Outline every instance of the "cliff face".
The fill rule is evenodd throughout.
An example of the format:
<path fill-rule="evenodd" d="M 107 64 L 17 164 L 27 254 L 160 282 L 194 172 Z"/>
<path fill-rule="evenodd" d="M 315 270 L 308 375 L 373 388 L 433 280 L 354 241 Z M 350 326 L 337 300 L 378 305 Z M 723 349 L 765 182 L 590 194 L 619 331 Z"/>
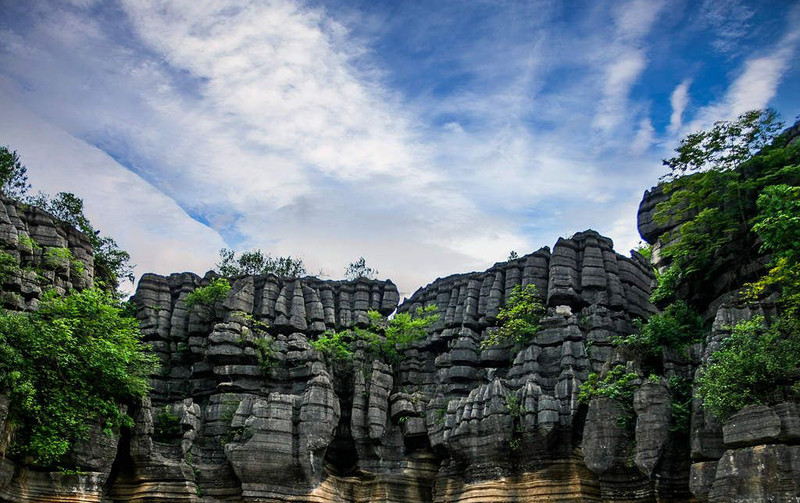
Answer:
<path fill-rule="evenodd" d="M 638 372 L 626 351 L 612 345 L 612 338 L 633 332 L 632 319 L 647 317 L 657 311 L 648 301 L 655 278 L 648 260 L 635 253 L 630 259 L 614 252 L 610 240 L 588 230 L 533 253 L 482 271 L 438 279 L 398 306 L 397 288 L 389 281 L 323 281 L 315 278 L 235 277 L 226 300 L 213 309 L 186 309 L 186 295 L 214 279 L 188 273 L 143 276 L 134 297 L 143 334 L 163 362 L 149 397 L 131 409 L 136 426 L 114 438 L 95 431 L 73 455 L 84 472 L 44 472 L 2 458 L 0 466 L 0 502 L 241 502 L 274 501 L 358 503 L 366 502 L 701 501 L 789 501 L 798 494 L 798 409 L 794 404 L 746 409 L 722 426 L 694 403 L 690 431 L 677 431 L 670 404 L 673 391 L 666 379 L 637 379 L 632 409 L 606 397 L 580 403 L 577 390 L 591 372 L 603 372 L 618 364 Z M 352 362 L 330 362 L 308 344 L 326 330 L 368 326 L 367 310 L 407 312 L 435 304 L 439 317 L 426 336 L 392 365 L 359 348 Z M 43 213 L 6 202 L 0 209 L 0 242 L 24 261 L 37 261 L 36 250 L 18 249 L 24 231 L 43 247 L 67 247 L 91 270 L 91 253 L 85 238 L 65 228 Z M 547 308 L 540 332 L 523 348 L 507 343 L 482 349 L 481 342 L 498 325 L 497 316 L 515 286 L 535 285 Z M 700 363 L 717 347 L 735 322 L 775 308 L 768 300 L 756 308 L 738 305 L 723 293 L 710 304 L 715 322 L 709 339 L 682 352 L 667 352 L 663 358 L 664 375 L 691 379 Z M 660 243 L 674 225 L 661 227 L 648 217 L 660 193 L 652 190 L 641 204 L 640 228 L 647 239 Z M 3 292 L 16 293 L 23 301 L 5 304 L 20 309 L 35 309 L 36 294 L 17 276 L 3 283 Z M 92 276 L 76 276 L 70 268 L 52 272 L 52 283 L 61 288 L 89 285 Z M 7 403 L 0 393 L 0 432 L 7 413 Z M 0 436 L 0 454 L 7 447 Z"/>
<path fill-rule="evenodd" d="M 695 399 L 692 406 L 691 429 L 689 441 L 691 462 L 690 489 L 699 501 L 721 502 L 736 501 L 797 501 L 800 495 L 800 441 L 797 427 L 800 417 L 796 403 L 782 403 L 773 407 L 763 406 L 746 407 L 722 424 L 702 409 L 699 399 Z M 681 285 L 677 296 L 695 301 L 704 312 L 704 317 L 713 325 L 704 343 L 695 345 L 690 352 L 700 357 L 691 363 L 695 373 L 699 363 L 707 361 L 731 333 L 732 326 L 760 315 L 770 319 L 776 315 L 777 292 L 757 302 L 743 302 L 740 293 L 743 285 L 765 271 L 769 258 L 762 253 L 742 253 L 722 249 L 718 260 L 724 265 L 701 285 Z M 656 219 L 657 205 L 668 198 L 660 185 L 645 193 L 638 215 L 640 233 L 653 247 L 653 265 L 663 271 L 670 263 L 661 253 L 665 246 L 679 238 L 679 227 L 690 215 Z M 800 125 L 796 125 L 786 133 L 790 142 L 796 142 L 800 134 Z M 739 245 L 752 249 L 753 242 Z"/>

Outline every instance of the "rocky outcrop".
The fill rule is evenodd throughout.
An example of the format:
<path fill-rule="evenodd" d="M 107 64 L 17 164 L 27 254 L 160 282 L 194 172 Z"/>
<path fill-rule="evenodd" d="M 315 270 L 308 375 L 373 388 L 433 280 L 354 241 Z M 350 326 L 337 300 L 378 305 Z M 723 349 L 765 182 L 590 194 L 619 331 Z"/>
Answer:
<path fill-rule="evenodd" d="M 94 265 L 92 247 L 87 237 L 70 225 L 57 219 L 43 210 L 0 195 L 0 308 L 18 311 L 30 311 L 35 310 L 43 292 L 52 288 L 62 293 L 73 288 L 81 289 L 93 284 Z"/>

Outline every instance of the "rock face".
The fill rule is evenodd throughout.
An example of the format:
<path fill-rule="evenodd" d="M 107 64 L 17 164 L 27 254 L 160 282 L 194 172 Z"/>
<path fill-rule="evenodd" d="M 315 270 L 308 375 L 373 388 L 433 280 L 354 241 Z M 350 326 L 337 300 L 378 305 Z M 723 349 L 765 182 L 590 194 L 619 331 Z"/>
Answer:
<path fill-rule="evenodd" d="M 439 316 L 428 337 L 404 352 L 399 363 L 390 365 L 359 349 L 350 363 L 329 362 L 308 344 L 326 330 L 367 326 L 369 309 L 388 315 L 398 308 L 398 289 L 390 282 L 363 280 L 343 282 L 269 276 L 231 277 L 232 288 L 224 302 L 211 309 L 186 309 L 186 295 L 214 279 L 186 273 L 163 276 L 147 274 L 141 280 L 134 298 L 145 337 L 162 361 L 162 371 L 152 377 L 153 392 L 133 412 L 136 426 L 120 440 L 115 457 L 103 456 L 100 441 L 82 456 L 97 464 L 98 481 L 92 497 L 74 496 L 75 501 L 153 502 L 164 501 L 454 502 L 459 501 L 595 501 L 645 499 L 681 493 L 659 489 L 654 473 L 682 478 L 659 465 L 666 453 L 664 437 L 650 430 L 664 421 L 661 388 L 643 389 L 642 405 L 630 414 L 643 427 L 614 431 L 618 414 L 609 403 L 580 404 L 577 391 L 589 374 L 622 360 L 610 344 L 614 336 L 631 332 L 631 318 L 655 312 L 648 299 L 654 276 L 642 256 L 624 257 L 613 251 L 611 241 L 590 230 L 521 258 L 496 265 L 484 272 L 456 275 L 435 281 L 399 306 L 401 313 L 436 304 Z M 533 284 L 548 307 L 542 330 L 528 345 L 481 347 L 481 342 L 497 325 L 497 315 L 514 287 Z M 14 475 L 0 501 L 39 501 L 21 490 L 26 478 Z M 688 467 L 683 482 L 683 494 L 688 494 Z"/>
<path fill-rule="evenodd" d="M 397 288 L 389 281 L 359 280 L 346 282 L 261 275 L 230 278 L 231 292 L 215 306 L 187 308 L 186 295 L 216 278 L 188 273 L 142 276 L 134 300 L 144 337 L 161 359 L 162 369 L 151 377 L 152 393 L 130 409 L 135 425 L 113 437 L 96 430 L 72 455 L 81 473 L 45 472 L 5 458 L 6 437 L 0 435 L 0 502 L 282 502 L 393 503 L 635 501 L 797 501 L 800 426 L 797 404 L 745 409 L 723 425 L 693 406 L 690 431 L 678 431 L 672 412 L 672 388 L 667 379 L 649 379 L 611 340 L 633 332 L 632 321 L 657 312 L 648 300 L 655 278 L 648 260 L 636 253 L 627 258 L 614 252 L 611 240 L 587 230 L 530 254 L 477 272 L 444 277 L 419 290 L 399 306 Z M 24 274 L 26 264 L 45 264 L 48 248 L 69 248 L 74 260 L 52 265 L 49 283 L 63 289 L 91 285 L 92 256 L 87 239 L 44 214 L 4 200 L 0 210 L 0 244 L 20 265 L 20 272 L 5 276 L 2 293 L 6 308 L 35 310 L 38 295 Z M 425 338 L 403 352 L 398 362 L 386 363 L 361 347 L 349 362 L 329 361 L 309 344 L 326 331 L 368 327 L 370 309 L 385 315 L 434 305 L 439 317 Z M 735 322 L 775 308 L 769 302 L 754 310 L 723 296 L 708 307 L 716 319 L 709 339 L 684 353 L 664 354 L 664 376 L 691 379 L 699 364 L 717 348 Z M 498 326 L 497 316 L 515 288 L 533 284 L 547 309 L 540 332 L 524 344 L 481 345 Z M 591 373 L 602 373 L 618 365 L 637 376 L 631 405 L 607 397 L 581 403 L 578 390 Z M 651 218 L 658 190 L 647 194 L 639 215 L 643 236 L 659 243 L 678 223 L 658 224 Z M 0 432 L 5 431 L 9 403 L 0 393 Z"/>

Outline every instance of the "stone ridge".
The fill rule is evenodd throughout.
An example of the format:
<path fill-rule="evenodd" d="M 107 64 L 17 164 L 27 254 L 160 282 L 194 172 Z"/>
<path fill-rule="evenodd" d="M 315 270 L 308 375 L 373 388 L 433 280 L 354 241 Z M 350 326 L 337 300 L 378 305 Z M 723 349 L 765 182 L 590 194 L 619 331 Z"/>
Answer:
<path fill-rule="evenodd" d="M 609 239 L 587 230 L 518 259 L 493 265 L 488 271 L 449 276 L 419 290 L 398 308 L 401 312 L 436 303 L 440 317 L 426 338 L 405 351 L 399 363 L 389 365 L 361 347 L 350 362 L 329 361 L 309 344 L 326 330 L 367 326 L 370 308 L 387 315 L 397 308 L 398 294 L 394 283 L 365 280 L 343 282 L 267 275 L 230 278 L 233 287 L 225 300 L 213 309 L 186 309 L 185 296 L 215 278 L 187 273 L 143 276 L 133 299 L 143 334 L 162 361 L 162 370 L 152 377 L 152 393 L 132 410 L 136 426 L 108 448 L 95 436 L 89 449 L 77 449 L 88 476 L 23 471 L 0 482 L 0 501 L 218 502 L 223 501 L 389 502 L 548 501 L 625 501 L 629 493 L 677 500 L 688 494 L 688 466 L 674 462 L 666 438 L 650 433 L 668 429 L 663 384 L 643 386 L 633 415 L 642 423 L 633 431 L 617 429 L 614 405 L 593 401 L 589 407 L 578 402 L 578 390 L 589 374 L 626 361 L 611 343 L 614 336 L 631 333 L 631 320 L 655 312 L 648 299 L 654 276 L 644 257 L 616 255 Z M 481 342 L 497 325 L 497 315 L 515 286 L 535 284 L 548 307 L 540 332 L 528 344 L 481 347 Z"/>
<path fill-rule="evenodd" d="M 94 263 L 92 246 L 87 237 L 76 229 L 43 210 L 0 195 L 0 252 L 10 255 L 18 264 L 0 276 L 0 307 L 18 311 L 35 311 L 44 289 L 54 288 L 61 293 L 74 288 L 82 289 L 93 283 Z M 53 250 L 64 250 L 69 250 L 74 260 L 53 256 Z"/>

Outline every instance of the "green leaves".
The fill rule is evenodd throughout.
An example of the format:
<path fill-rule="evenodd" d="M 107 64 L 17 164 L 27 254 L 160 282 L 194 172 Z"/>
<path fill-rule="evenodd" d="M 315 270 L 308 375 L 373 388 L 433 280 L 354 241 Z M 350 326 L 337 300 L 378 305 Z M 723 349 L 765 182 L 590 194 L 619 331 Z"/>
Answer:
<path fill-rule="evenodd" d="M 529 284 L 524 289 L 519 285 L 514 287 L 505 305 L 500 310 L 497 317 L 500 327 L 480 343 L 482 349 L 497 345 L 504 341 L 512 341 L 518 345 L 522 345 L 531 339 L 540 330 L 540 322 L 545 310 L 534 284 Z"/>
<path fill-rule="evenodd" d="M 765 110 L 753 110 L 743 113 L 734 121 L 717 121 L 710 130 L 693 133 L 683 139 L 675 150 L 678 155 L 663 160 L 663 164 L 671 169 L 671 177 L 689 172 L 704 169 L 722 171 L 734 169 L 768 144 L 783 126 L 778 120 L 775 110 Z"/>
<path fill-rule="evenodd" d="M 713 353 L 707 364 L 702 370 L 698 382 L 698 392 L 703 401 L 703 407 L 719 418 L 724 419 L 746 405 L 765 403 L 770 404 L 790 398 L 800 398 L 797 388 L 800 368 L 800 328 L 796 319 L 780 319 L 767 328 L 763 316 L 759 316 L 737 324 L 728 338 L 723 341 L 722 348 Z"/>
<path fill-rule="evenodd" d="M 19 425 L 12 449 L 13 453 L 22 457 L 30 456 L 39 464 L 49 466 L 59 462 L 77 440 L 85 438 L 92 421 L 113 428 L 132 422 L 120 409 L 120 404 L 133 397 L 143 396 L 148 390 L 147 376 L 157 367 L 156 359 L 141 341 L 137 320 L 123 316 L 120 304 L 109 293 L 93 288 L 62 297 L 50 292 L 41 300 L 39 310 L 32 314 L 0 313 L 0 387 L 10 390 L 12 420 Z"/>
<path fill-rule="evenodd" d="M 187 309 L 199 307 L 200 311 L 204 318 L 211 319 L 215 311 L 216 304 L 223 301 L 231 290 L 231 286 L 228 280 L 224 278 L 214 278 L 208 286 L 199 287 L 187 294 L 184 300 Z"/>
<path fill-rule="evenodd" d="M 221 260 L 215 266 L 221 275 L 228 276 L 270 274 L 274 274 L 280 277 L 298 277 L 307 273 L 302 259 L 289 256 L 283 257 L 273 257 L 269 254 L 266 254 L 259 249 L 243 252 L 237 257 L 233 250 L 222 248 L 219 253 Z"/>
<path fill-rule="evenodd" d="M 26 166 L 22 165 L 16 152 L 11 150 L 5 146 L 0 146 L 0 190 L 5 196 L 18 199 L 24 196 L 31 187 L 28 182 Z"/>
<path fill-rule="evenodd" d="M 324 333 L 316 340 L 310 342 L 313 348 L 321 352 L 333 360 L 352 361 L 358 340 L 365 342 L 368 351 L 390 362 L 397 362 L 400 358 L 400 352 L 427 335 L 427 330 L 438 317 L 436 313 L 437 309 L 435 305 L 430 305 L 424 308 L 419 308 L 413 313 L 396 313 L 394 317 L 387 320 L 376 311 L 372 310 L 367 313 L 371 323 L 368 329 L 357 328 L 339 332 L 329 330 Z"/>

